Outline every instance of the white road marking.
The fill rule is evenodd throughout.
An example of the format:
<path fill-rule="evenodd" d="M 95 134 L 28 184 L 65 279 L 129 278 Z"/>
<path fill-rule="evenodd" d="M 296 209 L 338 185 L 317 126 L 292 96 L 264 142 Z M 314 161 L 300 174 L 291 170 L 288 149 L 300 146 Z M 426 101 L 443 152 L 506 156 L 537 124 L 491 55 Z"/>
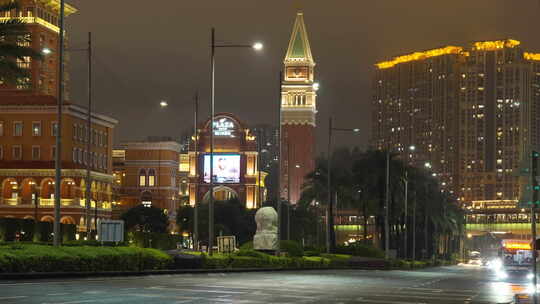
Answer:
<path fill-rule="evenodd" d="M 11 296 L 9 297 L 0 297 L 0 300 L 5 300 L 16 299 L 25 298 L 28 296 Z"/>
<path fill-rule="evenodd" d="M 419 302 L 405 302 L 389 300 L 376 300 L 370 299 L 358 298 L 355 300 L 359 302 L 372 303 L 379 303 L 398 304 L 419 304 Z"/>
<path fill-rule="evenodd" d="M 47 296 L 57 296 L 68 295 L 71 293 L 50 293 L 52 294 L 47 294 Z"/>
<path fill-rule="evenodd" d="M 217 290 L 208 290 L 198 289 L 178 288 L 174 288 L 156 287 L 152 287 L 148 288 L 145 289 L 149 289 L 166 290 L 182 291 L 195 292 L 217 293 L 230 294 L 245 294 L 249 292 L 232 291 L 226 290 L 221 291 Z"/>
<path fill-rule="evenodd" d="M 51 303 L 47 302 L 43 302 L 42 304 L 74 304 L 85 303 L 96 302 L 99 300 L 78 300 L 78 301 L 60 302 L 55 302 Z"/>

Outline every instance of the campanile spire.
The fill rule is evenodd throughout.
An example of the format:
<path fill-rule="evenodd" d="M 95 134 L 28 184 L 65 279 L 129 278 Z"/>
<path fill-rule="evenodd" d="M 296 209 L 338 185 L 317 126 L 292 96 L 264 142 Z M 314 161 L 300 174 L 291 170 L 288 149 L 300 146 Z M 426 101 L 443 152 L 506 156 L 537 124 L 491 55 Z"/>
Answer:
<path fill-rule="evenodd" d="M 315 63 L 312 54 L 307 31 L 304 21 L 303 12 L 298 12 L 293 27 L 288 47 L 284 60 L 284 78 L 282 82 L 281 108 L 282 114 L 282 175 L 281 196 L 294 204 L 300 199 L 301 190 L 305 176 L 313 171 L 315 166 L 314 156 L 315 146 L 314 129 L 316 125 L 316 91 L 314 71 Z"/>

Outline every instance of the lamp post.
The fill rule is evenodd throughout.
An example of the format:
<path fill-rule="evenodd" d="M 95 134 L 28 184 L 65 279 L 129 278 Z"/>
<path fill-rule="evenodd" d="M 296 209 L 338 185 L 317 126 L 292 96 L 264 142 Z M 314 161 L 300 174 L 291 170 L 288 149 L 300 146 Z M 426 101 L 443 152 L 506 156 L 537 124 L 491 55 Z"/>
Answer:
<path fill-rule="evenodd" d="M 335 237 L 333 219 L 333 207 L 331 185 L 331 171 L 332 162 L 331 164 L 332 139 L 333 131 L 338 131 L 359 133 L 360 129 L 356 128 L 352 129 L 346 128 L 333 128 L 333 119 L 330 115 L 329 119 L 328 140 L 328 147 L 327 166 L 328 170 L 327 175 L 327 216 L 326 227 L 327 225 L 326 234 L 326 249 L 327 253 L 331 253 L 334 251 L 335 243 Z"/>
<path fill-rule="evenodd" d="M 64 51 L 75 52 L 83 51 L 87 52 L 88 83 L 87 126 L 87 131 L 85 135 L 87 139 L 86 146 L 87 150 L 83 158 L 86 157 L 86 179 L 85 202 L 85 220 L 87 237 L 89 235 L 91 227 L 90 223 L 91 195 L 91 191 L 90 187 L 91 183 L 91 139 L 92 135 L 91 130 L 91 116 L 92 94 L 92 35 L 90 31 L 88 34 L 88 44 L 87 48 L 77 49 L 64 49 L 64 36 L 60 34 L 59 45 L 59 72 L 58 95 L 58 121 L 56 133 L 57 137 L 56 142 L 55 169 L 56 169 L 55 184 L 55 220 L 54 224 L 55 234 L 59 228 L 56 218 L 60 216 L 61 184 L 61 135 L 62 109 L 64 89 L 63 78 L 64 78 L 63 71 L 64 70 L 63 63 Z M 62 0 L 60 11 L 60 32 L 63 33 L 64 15 L 64 1 Z M 54 52 L 48 48 L 44 48 L 41 53 L 46 56 Z M 55 246 L 59 245 L 59 241 L 55 236 L 54 241 Z"/>
<path fill-rule="evenodd" d="M 64 34 L 65 30 L 64 26 L 65 4 L 65 0 L 60 0 L 59 23 L 59 34 L 58 47 L 59 51 L 58 62 L 58 80 L 57 118 L 56 143 L 55 166 L 55 186 L 54 209 L 53 242 L 53 246 L 60 246 L 60 213 L 61 203 L 60 199 L 61 191 L 61 161 L 62 151 L 61 147 L 62 141 L 61 142 L 62 126 L 62 112 L 64 93 L 64 62 L 63 64 L 64 56 Z"/>
<path fill-rule="evenodd" d="M 210 105 L 211 115 L 210 126 L 211 130 L 210 135 L 210 168 L 209 211 L 209 237 L 208 246 L 209 254 L 213 255 L 214 228 L 214 180 L 213 171 L 214 149 L 214 130 L 215 102 L 215 54 L 216 48 L 252 48 L 256 50 L 262 50 L 263 46 L 260 42 L 248 45 L 246 44 L 216 44 L 215 39 L 215 28 L 211 28 L 211 56 L 210 61 L 211 65 L 210 69 L 211 91 Z"/>
<path fill-rule="evenodd" d="M 198 159 L 198 125 L 197 127 L 198 121 L 198 106 L 199 104 L 198 93 L 197 91 L 194 100 L 194 131 L 195 135 L 194 140 L 195 162 L 195 176 L 196 174 L 199 160 Z M 193 242 L 195 250 L 199 250 L 199 246 L 198 242 L 199 240 L 198 217 L 198 199 L 197 201 L 198 193 L 198 178 L 195 187 L 195 194 L 194 213 Z M 188 200 L 189 203 L 189 197 Z"/>
<path fill-rule="evenodd" d="M 405 254 L 404 256 L 406 260 L 408 257 L 408 204 L 408 173 L 409 172 L 405 171 L 405 175 L 402 179 L 404 184 L 404 219 L 405 223 L 404 244 L 404 250 Z M 410 152 L 411 152 L 415 151 L 416 147 L 412 145 L 408 147 Z"/>

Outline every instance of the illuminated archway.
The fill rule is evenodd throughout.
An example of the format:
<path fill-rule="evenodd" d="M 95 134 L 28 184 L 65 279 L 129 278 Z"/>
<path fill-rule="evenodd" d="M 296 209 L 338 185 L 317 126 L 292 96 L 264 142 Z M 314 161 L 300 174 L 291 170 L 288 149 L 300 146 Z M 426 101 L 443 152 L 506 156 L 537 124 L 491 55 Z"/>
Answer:
<path fill-rule="evenodd" d="M 71 217 L 69 216 L 65 216 L 61 218 L 60 222 L 63 224 L 75 224 L 75 220 Z"/>
<path fill-rule="evenodd" d="M 62 180 L 61 187 L 61 198 L 66 199 L 73 199 L 75 196 L 75 182 L 73 179 L 67 178 Z"/>
<path fill-rule="evenodd" d="M 54 180 L 51 178 L 46 178 L 42 180 L 41 185 L 41 192 L 40 197 L 45 199 L 49 199 L 53 198 L 54 192 Z"/>
<path fill-rule="evenodd" d="M 37 184 L 35 180 L 31 178 L 26 178 L 22 181 L 21 186 L 21 195 L 23 203 L 24 204 L 33 204 L 33 198 L 32 194 L 37 194 L 36 192 Z"/>
<path fill-rule="evenodd" d="M 43 222 L 54 222 L 54 218 L 52 216 L 46 215 L 47 216 L 43 216 L 40 221 Z"/>
<path fill-rule="evenodd" d="M 15 198 L 18 196 L 18 185 L 17 181 L 13 178 L 8 178 L 4 180 L 2 184 L 2 196 L 4 199 L 8 199 Z"/>
<path fill-rule="evenodd" d="M 214 201 L 225 201 L 233 198 L 237 198 L 238 196 L 237 192 L 231 188 L 226 186 L 215 186 L 214 189 Z M 210 197 L 210 193 L 209 191 L 204 195 L 203 202 L 206 203 L 209 201 Z"/>

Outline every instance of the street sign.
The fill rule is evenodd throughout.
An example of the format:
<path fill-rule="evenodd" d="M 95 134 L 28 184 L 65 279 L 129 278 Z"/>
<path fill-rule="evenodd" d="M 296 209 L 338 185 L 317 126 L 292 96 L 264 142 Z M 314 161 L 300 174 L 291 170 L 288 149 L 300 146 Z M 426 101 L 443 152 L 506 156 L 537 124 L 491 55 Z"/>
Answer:
<path fill-rule="evenodd" d="M 235 236 L 219 236 L 217 237 L 218 251 L 220 253 L 233 253 L 236 247 L 236 243 Z"/>
<path fill-rule="evenodd" d="M 111 220 L 99 219 L 97 228 L 98 232 L 98 240 L 102 242 L 124 242 L 124 220 Z"/>

